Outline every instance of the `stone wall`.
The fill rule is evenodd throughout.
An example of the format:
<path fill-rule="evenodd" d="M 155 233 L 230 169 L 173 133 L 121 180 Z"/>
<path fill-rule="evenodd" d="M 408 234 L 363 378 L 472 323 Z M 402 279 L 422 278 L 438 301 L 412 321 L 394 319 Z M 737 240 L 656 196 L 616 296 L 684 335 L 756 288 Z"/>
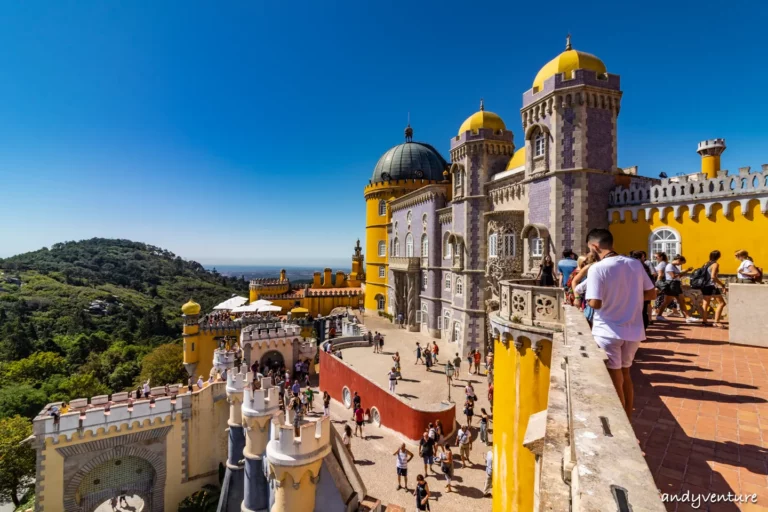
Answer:
<path fill-rule="evenodd" d="M 729 339 L 731 343 L 761 347 L 768 347 L 768 316 L 766 316 L 762 307 L 768 303 L 768 285 L 756 284 L 745 284 L 731 283 L 729 287 L 728 299 L 729 321 Z"/>

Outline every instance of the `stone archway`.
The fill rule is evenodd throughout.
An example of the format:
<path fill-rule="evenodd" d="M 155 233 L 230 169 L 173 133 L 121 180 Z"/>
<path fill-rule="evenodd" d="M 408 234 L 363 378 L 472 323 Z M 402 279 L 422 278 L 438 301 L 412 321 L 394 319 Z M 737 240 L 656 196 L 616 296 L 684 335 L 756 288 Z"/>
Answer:
<path fill-rule="evenodd" d="M 266 365 L 268 360 L 272 366 L 279 366 L 285 363 L 284 357 L 282 353 L 277 350 L 270 350 L 265 353 L 261 358 L 260 363 L 260 367 Z"/>
<path fill-rule="evenodd" d="M 166 476 L 165 447 L 165 437 L 171 427 L 165 427 L 125 436 L 119 436 L 99 441 L 79 444 L 57 449 L 59 453 L 65 457 L 65 468 L 64 510 L 75 512 L 91 512 L 111 496 L 122 492 L 139 495 L 145 503 L 144 512 L 162 512 L 164 507 L 164 496 Z M 80 460 L 86 460 L 81 466 L 72 468 L 74 475 L 68 480 L 66 466 Z"/>

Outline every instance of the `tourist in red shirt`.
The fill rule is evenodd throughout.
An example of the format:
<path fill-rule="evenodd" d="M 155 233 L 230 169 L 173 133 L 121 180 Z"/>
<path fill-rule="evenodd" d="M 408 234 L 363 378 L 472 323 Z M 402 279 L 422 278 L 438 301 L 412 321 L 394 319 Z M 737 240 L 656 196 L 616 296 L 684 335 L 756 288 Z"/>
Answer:
<path fill-rule="evenodd" d="M 361 439 L 363 436 L 364 412 L 363 408 L 359 406 L 354 410 L 354 416 L 356 424 L 354 432 L 354 435 L 356 435 L 359 428 Z"/>

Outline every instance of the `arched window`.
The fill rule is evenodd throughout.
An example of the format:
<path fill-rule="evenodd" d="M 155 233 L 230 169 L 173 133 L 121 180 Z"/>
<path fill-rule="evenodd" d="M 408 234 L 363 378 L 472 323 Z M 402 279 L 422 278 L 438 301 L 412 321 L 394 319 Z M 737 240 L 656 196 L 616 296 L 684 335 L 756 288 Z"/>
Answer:
<path fill-rule="evenodd" d="M 449 241 L 449 233 L 445 233 L 443 240 L 443 258 L 446 259 L 450 259 L 452 256 L 452 245 Z"/>
<path fill-rule="evenodd" d="M 422 314 L 421 315 L 422 324 L 427 325 L 428 315 L 428 307 L 426 303 L 423 303 L 421 307 Z"/>
<path fill-rule="evenodd" d="M 410 226 L 412 219 L 412 211 L 409 210 L 407 213 L 407 224 Z"/>
<path fill-rule="evenodd" d="M 382 200 L 380 200 L 378 204 L 378 213 L 381 217 L 386 215 L 386 201 Z"/>
<path fill-rule="evenodd" d="M 399 257 L 400 255 L 400 248 L 399 239 L 397 238 L 395 238 L 394 245 L 394 255 L 395 257 Z"/>
<path fill-rule="evenodd" d="M 494 258 L 498 256 L 497 252 L 498 236 L 496 232 L 491 232 L 488 239 L 488 258 Z"/>
<path fill-rule="evenodd" d="M 450 273 L 446 273 L 444 280 L 444 287 L 445 291 L 451 291 L 451 281 L 452 281 Z"/>
<path fill-rule="evenodd" d="M 534 157 L 539 157 L 544 156 L 545 152 L 546 139 L 544 134 L 541 130 L 537 130 L 535 134 L 533 139 L 534 147 Z"/>
<path fill-rule="evenodd" d="M 379 241 L 378 246 L 378 256 L 382 257 L 386 256 L 386 242 L 382 240 L 383 241 Z"/>
<path fill-rule="evenodd" d="M 425 233 L 421 238 L 421 257 L 424 258 L 428 258 L 429 252 L 428 236 Z"/>
<path fill-rule="evenodd" d="M 531 238 L 531 257 L 543 257 L 544 253 L 544 238 Z"/>
<path fill-rule="evenodd" d="M 386 276 L 386 270 L 384 266 L 380 266 L 379 269 L 379 278 L 385 278 Z"/>
<path fill-rule="evenodd" d="M 377 305 L 377 309 L 380 310 L 384 310 L 385 308 L 385 298 L 382 294 L 378 294 L 375 296 L 375 300 Z"/>
<path fill-rule="evenodd" d="M 406 237 L 406 249 L 405 257 L 413 257 L 414 252 L 413 239 L 412 235 L 409 232 Z"/>
<path fill-rule="evenodd" d="M 681 253 L 681 241 L 678 233 L 671 229 L 667 228 L 661 228 L 654 231 L 651 235 L 650 240 L 649 255 L 650 255 L 660 252 L 665 252 L 671 260 L 674 255 Z"/>
<path fill-rule="evenodd" d="M 457 277 L 456 279 L 455 290 L 456 295 L 462 295 L 463 291 L 463 281 L 461 277 Z"/>
<path fill-rule="evenodd" d="M 452 342 L 454 342 L 458 343 L 460 339 L 461 335 L 461 324 L 458 322 L 454 322 L 453 327 L 453 335 L 451 339 Z"/>

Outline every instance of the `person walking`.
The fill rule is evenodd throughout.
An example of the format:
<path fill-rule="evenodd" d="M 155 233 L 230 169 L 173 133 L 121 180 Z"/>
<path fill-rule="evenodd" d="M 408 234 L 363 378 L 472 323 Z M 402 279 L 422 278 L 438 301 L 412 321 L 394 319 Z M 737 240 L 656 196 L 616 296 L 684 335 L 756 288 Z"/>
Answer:
<path fill-rule="evenodd" d="M 608 359 L 607 364 L 608 372 L 627 415 L 631 419 L 634 394 L 633 385 L 630 375 L 630 368 L 640 344 L 645 338 L 641 309 L 644 301 L 654 299 L 656 292 L 654 285 L 643 270 L 639 261 L 617 254 L 613 247 L 613 235 L 606 229 L 592 229 L 587 236 L 587 245 L 599 260 L 589 270 L 586 297 L 588 303 L 594 310 L 592 333 L 598 345 L 605 350 Z"/>
<path fill-rule="evenodd" d="M 421 361 L 423 365 L 424 362 L 422 358 L 422 349 L 419 342 L 416 342 L 416 349 L 415 351 L 416 355 L 416 359 L 414 363 L 415 364 L 419 364 L 417 363 Z"/>
<path fill-rule="evenodd" d="M 703 278 L 701 283 L 694 283 L 697 279 L 695 273 L 690 283 L 693 288 L 695 284 L 703 294 L 702 305 L 702 325 L 708 325 L 709 311 L 709 307 L 712 303 L 715 307 L 715 314 L 713 326 L 719 328 L 725 327 L 720 321 L 725 302 L 723 298 L 723 293 L 725 289 L 725 283 L 719 279 L 719 265 L 718 261 L 721 256 L 720 250 L 715 250 L 710 253 L 710 257 L 708 263 L 703 266 Z"/>
<path fill-rule="evenodd" d="M 481 408 L 480 425 L 480 437 L 481 441 L 485 443 L 485 445 L 489 445 L 488 438 L 488 430 L 489 424 L 491 417 L 484 408 Z"/>
<path fill-rule="evenodd" d="M 401 484 L 401 477 L 403 478 L 405 491 L 408 491 L 407 474 L 407 466 L 414 456 L 414 454 L 407 449 L 405 443 L 402 443 L 400 447 L 395 451 L 393 455 L 396 456 L 397 482 L 398 480 L 397 491 L 404 487 Z"/>
<path fill-rule="evenodd" d="M 686 264 L 686 259 L 681 255 L 675 255 L 672 261 L 667 263 L 664 270 L 664 279 L 657 284 L 665 297 L 663 302 L 657 309 L 657 320 L 665 320 L 662 313 L 673 301 L 677 302 L 680 312 L 686 320 L 686 323 L 698 323 L 702 320 L 690 316 L 683 306 L 684 305 L 681 299 L 683 292 L 681 277 L 689 273 L 693 270 L 692 266 L 682 271 L 682 265 Z"/>
<path fill-rule="evenodd" d="M 460 368 L 462 360 L 458 353 L 456 353 L 456 355 L 454 359 L 453 360 L 453 365 L 455 369 L 455 373 L 454 376 L 457 380 L 460 376 Z"/>
<path fill-rule="evenodd" d="M 432 356 L 431 351 L 427 348 L 425 348 L 423 354 L 424 358 L 424 362 L 426 366 L 426 371 L 431 371 L 432 363 Z"/>
<path fill-rule="evenodd" d="M 363 409 L 358 404 L 354 412 L 354 419 L 356 424 L 354 432 L 356 436 L 359 428 L 360 433 L 360 437 L 363 438 L 363 427 L 365 420 L 365 414 Z"/>
<path fill-rule="evenodd" d="M 445 453 L 446 444 L 445 431 L 442 423 L 440 419 L 437 419 L 435 423 L 436 443 L 437 449 Z"/>
<path fill-rule="evenodd" d="M 459 453 L 463 468 L 472 463 L 469 459 L 470 455 L 470 451 L 471 435 L 468 426 L 465 425 L 460 427 L 459 431 L 457 432 L 456 443 L 459 448 Z"/>
<path fill-rule="evenodd" d="M 475 375 L 479 375 L 481 360 L 482 362 L 482 357 L 480 352 L 477 348 L 474 352 L 474 356 L 473 356 L 475 371 Z"/>
<path fill-rule="evenodd" d="M 492 476 L 493 458 L 493 454 L 492 450 L 488 450 L 486 454 L 486 473 L 485 484 L 483 490 L 483 496 L 487 496 L 491 493 L 492 485 Z"/>
<path fill-rule="evenodd" d="M 555 286 L 554 267 L 551 255 L 547 254 L 544 258 L 542 262 L 539 267 L 539 271 L 536 279 L 540 286 Z"/>
<path fill-rule="evenodd" d="M 417 484 L 415 492 L 416 500 L 417 510 L 430 510 L 428 502 L 430 496 L 430 492 L 429 487 L 423 475 L 417 475 Z"/>
<path fill-rule="evenodd" d="M 352 404 L 353 418 L 354 420 L 354 415 L 356 410 L 361 407 L 361 398 L 356 390 L 353 395 Z"/>
<path fill-rule="evenodd" d="M 323 395 L 323 415 L 329 418 L 330 414 L 330 404 L 331 398 L 328 392 L 324 390 Z"/>
<path fill-rule="evenodd" d="M 355 461 L 355 459 L 351 449 L 351 445 L 352 431 L 351 427 L 347 423 L 344 427 L 344 433 L 342 437 L 342 444 L 346 447 L 350 454 L 352 458 L 353 464 Z"/>
<path fill-rule="evenodd" d="M 424 465 L 424 473 L 427 474 L 428 467 L 434 464 L 434 447 L 435 443 L 434 439 L 430 438 L 428 430 L 423 433 L 423 434 L 419 444 L 419 453 L 422 458 Z"/>
<path fill-rule="evenodd" d="M 565 290 L 567 297 L 569 294 L 568 282 L 571 275 L 577 267 L 577 263 L 575 255 L 571 249 L 565 249 L 562 254 L 563 258 L 557 262 L 558 285 Z"/>
<path fill-rule="evenodd" d="M 629 256 L 643 263 L 643 269 L 644 271 L 651 281 L 654 281 L 654 276 L 649 266 L 645 264 L 646 258 L 646 252 L 638 250 L 631 252 Z M 642 313 L 644 329 L 645 327 L 646 331 L 650 323 L 650 317 L 651 301 L 645 301 L 643 303 Z"/>
<path fill-rule="evenodd" d="M 450 446 L 446 446 L 444 450 L 441 465 L 441 472 L 445 475 L 446 479 L 446 492 L 452 492 L 451 482 L 452 480 L 454 467 L 453 466 L 453 455 Z"/>
<path fill-rule="evenodd" d="M 737 282 L 744 284 L 754 284 L 762 281 L 762 272 L 755 266 L 752 258 L 751 258 L 746 250 L 739 250 L 734 253 L 736 258 L 740 263 L 737 272 Z"/>
<path fill-rule="evenodd" d="M 431 352 L 432 354 L 433 364 L 437 364 L 438 360 L 439 348 L 436 342 L 433 342 Z"/>
<path fill-rule="evenodd" d="M 397 324 L 399 328 L 404 328 L 403 320 L 404 318 L 402 313 L 398 313 L 397 316 Z"/>
<path fill-rule="evenodd" d="M 472 422 L 472 418 L 474 413 L 474 401 L 471 396 L 468 395 L 465 402 L 463 411 L 467 420 L 467 426 L 471 426 Z"/>
<path fill-rule="evenodd" d="M 397 374 L 396 367 L 393 366 L 388 374 L 389 385 L 389 389 L 390 393 L 395 394 L 397 381 Z"/>

